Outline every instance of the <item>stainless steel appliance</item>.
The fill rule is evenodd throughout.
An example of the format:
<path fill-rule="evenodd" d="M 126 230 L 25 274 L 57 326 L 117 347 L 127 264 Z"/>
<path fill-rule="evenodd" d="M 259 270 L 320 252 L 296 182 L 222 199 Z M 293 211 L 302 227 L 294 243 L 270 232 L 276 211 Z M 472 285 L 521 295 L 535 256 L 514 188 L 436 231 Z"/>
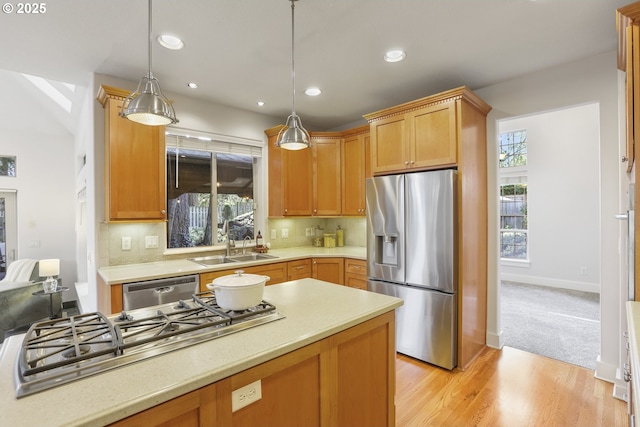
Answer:
<path fill-rule="evenodd" d="M 366 184 L 367 233 L 367 260 L 368 290 L 402 298 L 405 304 L 396 310 L 396 351 L 447 369 L 453 369 L 457 362 L 457 291 L 455 221 L 455 196 L 456 170 L 441 170 L 368 178 Z"/>
<path fill-rule="evenodd" d="M 275 306 L 265 301 L 252 308 L 241 311 L 226 311 L 217 305 L 214 292 L 193 294 L 190 300 L 130 311 L 124 311 L 118 315 L 106 316 L 97 312 L 46 321 L 32 325 L 25 335 L 16 363 L 16 394 L 18 398 L 125 365 L 280 319 L 286 317 L 277 311 Z"/>
<path fill-rule="evenodd" d="M 145 307 L 153 306 L 188 299 L 194 294 L 199 292 L 199 275 L 190 275 L 179 277 L 158 279 L 133 283 L 123 284 L 123 309 L 130 310 Z"/>

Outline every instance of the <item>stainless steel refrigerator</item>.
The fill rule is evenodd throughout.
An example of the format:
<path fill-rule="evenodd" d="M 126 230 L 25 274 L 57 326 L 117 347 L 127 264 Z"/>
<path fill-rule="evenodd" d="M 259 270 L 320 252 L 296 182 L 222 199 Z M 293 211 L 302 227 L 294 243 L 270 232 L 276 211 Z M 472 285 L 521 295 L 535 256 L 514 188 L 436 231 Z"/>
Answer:
<path fill-rule="evenodd" d="M 456 219 L 455 198 L 456 170 L 440 170 L 369 178 L 366 183 L 368 290 L 402 298 L 405 304 L 396 310 L 396 351 L 447 369 L 453 369 L 457 363 L 457 321 Z"/>

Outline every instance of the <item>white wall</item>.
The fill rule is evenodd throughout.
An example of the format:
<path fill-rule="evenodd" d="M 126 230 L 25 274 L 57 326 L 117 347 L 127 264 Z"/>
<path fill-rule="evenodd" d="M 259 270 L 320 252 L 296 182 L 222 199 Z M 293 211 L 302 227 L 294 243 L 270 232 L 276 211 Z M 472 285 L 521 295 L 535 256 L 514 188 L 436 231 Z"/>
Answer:
<path fill-rule="evenodd" d="M 34 131 L 0 129 L 0 154 L 17 156 L 17 177 L 0 177 L 0 188 L 5 189 L 17 190 L 18 239 L 17 258 L 29 258 L 36 259 L 59 258 L 63 285 L 72 287 L 76 280 L 75 239 L 75 231 L 74 164 L 74 149 L 72 136 L 51 135 Z M 75 293 L 71 291 L 63 294 L 64 300 L 74 300 Z"/>
<path fill-rule="evenodd" d="M 616 52 L 612 51 L 484 88 L 475 92 L 493 107 L 488 117 L 488 130 L 489 188 L 497 188 L 497 120 L 548 111 L 588 103 L 600 103 L 599 135 L 600 139 L 600 149 L 599 188 L 593 191 L 600 191 L 601 203 L 599 207 L 600 226 L 601 346 L 601 353 L 597 363 L 596 376 L 615 382 L 619 359 L 619 341 L 621 334 L 618 315 L 620 292 L 619 258 L 618 249 L 619 227 L 615 215 L 618 211 L 620 195 L 619 180 L 618 90 L 616 60 Z M 499 316 L 497 229 L 497 199 L 489 200 L 489 254 L 492 259 L 489 264 L 488 315 L 487 343 L 494 346 L 501 346 L 501 328 Z"/>
<path fill-rule="evenodd" d="M 529 262 L 501 262 L 501 279 L 505 280 L 592 292 L 600 292 L 599 221 L 599 130 L 599 104 L 590 104 L 499 121 L 500 133 L 527 130 L 527 158 Z M 508 173 L 510 169 L 502 169 L 501 173 Z"/>

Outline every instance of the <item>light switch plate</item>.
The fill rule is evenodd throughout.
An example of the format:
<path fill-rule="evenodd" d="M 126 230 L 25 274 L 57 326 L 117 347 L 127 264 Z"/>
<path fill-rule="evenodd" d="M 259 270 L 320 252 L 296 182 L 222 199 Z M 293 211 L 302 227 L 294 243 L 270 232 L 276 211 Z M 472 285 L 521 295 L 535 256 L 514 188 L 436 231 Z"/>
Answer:
<path fill-rule="evenodd" d="M 145 236 L 145 248 L 158 248 L 158 236 Z"/>
<path fill-rule="evenodd" d="M 277 233 L 276 229 L 272 229 L 271 232 L 271 239 L 276 239 L 277 237 Z"/>
<path fill-rule="evenodd" d="M 235 390 L 232 393 L 232 413 L 244 407 L 261 399 L 262 396 L 261 391 L 261 380 L 257 380 L 257 381 Z"/>

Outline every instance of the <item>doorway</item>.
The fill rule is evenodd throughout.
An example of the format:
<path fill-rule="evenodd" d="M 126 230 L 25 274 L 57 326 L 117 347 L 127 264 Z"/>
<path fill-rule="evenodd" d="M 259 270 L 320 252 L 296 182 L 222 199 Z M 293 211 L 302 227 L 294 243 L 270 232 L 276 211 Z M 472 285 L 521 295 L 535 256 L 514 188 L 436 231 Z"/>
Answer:
<path fill-rule="evenodd" d="M 581 355 L 580 360 L 591 360 L 588 367 L 594 369 L 600 346 L 599 300 L 600 284 L 600 213 L 599 172 L 600 165 L 599 116 L 599 103 L 592 103 L 524 116 L 505 119 L 498 122 L 499 135 L 525 133 L 526 149 L 504 146 L 502 139 L 498 153 L 506 159 L 515 152 L 525 154 L 526 162 L 517 162 L 517 168 L 500 167 L 498 173 L 500 209 L 500 234 L 499 238 L 500 256 L 500 314 L 503 326 L 504 345 L 519 348 L 518 342 L 533 344 L 534 336 L 523 328 L 512 328 L 515 319 L 506 311 L 514 309 L 509 297 L 516 298 L 521 315 L 515 317 L 520 321 L 526 318 L 529 325 L 538 332 L 544 345 L 558 348 L 565 346 L 579 352 L 579 347 L 568 344 L 575 336 L 574 326 L 579 325 L 586 332 L 592 348 L 596 348 L 596 354 Z M 596 304 L 596 309 L 583 313 L 554 311 L 551 303 L 562 299 L 569 308 L 581 307 L 581 298 Z M 547 302 L 539 309 L 545 319 L 533 315 L 532 304 L 539 292 L 547 292 Z M 575 359 L 535 351 L 530 347 L 521 349 L 576 364 Z M 568 320 L 572 328 L 562 328 L 562 322 Z M 524 187 L 525 199 L 517 198 L 523 192 L 516 187 Z M 510 338 L 507 332 L 519 334 L 518 339 Z M 562 332 L 569 334 L 563 338 Z M 519 215 L 519 220 L 512 220 Z"/>
<path fill-rule="evenodd" d="M 4 190 L 0 192 L 0 279 L 5 278 L 7 266 L 16 259 L 17 231 L 17 210 L 16 191 Z"/>

